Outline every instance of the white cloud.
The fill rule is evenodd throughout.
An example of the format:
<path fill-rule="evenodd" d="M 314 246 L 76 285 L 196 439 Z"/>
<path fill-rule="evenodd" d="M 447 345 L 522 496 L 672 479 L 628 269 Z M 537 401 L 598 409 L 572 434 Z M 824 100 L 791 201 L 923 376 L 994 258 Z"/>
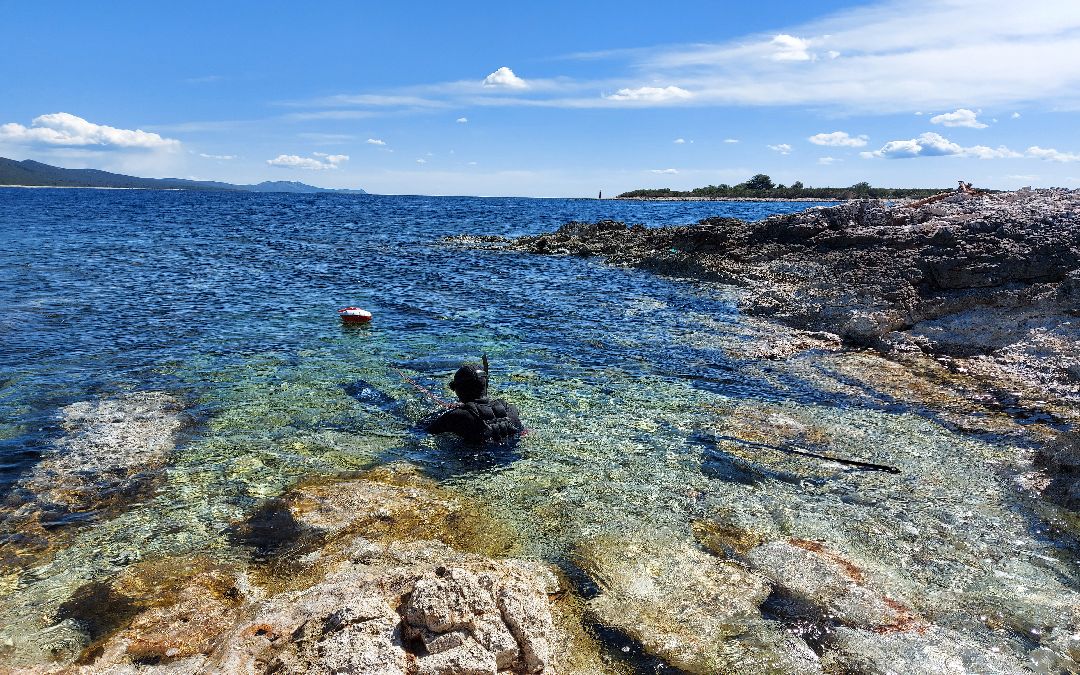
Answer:
<path fill-rule="evenodd" d="M 673 175 L 679 173 L 677 169 L 671 168 L 665 169 L 654 169 L 650 170 L 651 173 L 658 174 L 666 174 Z"/>
<path fill-rule="evenodd" d="M 936 133 L 927 132 L 914 139 L 890 141 L 877 151 L 859 153 L 866 158 L 876 158 L 897 159 L 923 157 L 954 156 L 984 159 L 1017 158 L 1024 156 L 1004 146 L 996 148 L 979 145 L 967 147 L 961 146 Z"/>
<path fill-rule="evenodd" d="M 1014 112 L 1011 116 L 1011 119 L 1019 119 L 1021 116 L 1022 115 L 1018 112 Z"/>
<path fill-rule="evenodd" d="M 1041 178 L 1037 175 L 1008 175 L 1007 178 L 1018 181 L 1027 181 L 1034 182 L 1039 180 Z"/>
<path fill-rule="evenodd" d="M 770 58 L 775 61 L 808 61 L 814 58 L 808 51 L 809 45 L 809 41 L 787 34 L 780 34 L 773 37 L 769 44 L 775 48 Z"/>
<path fill-rule="evenodd" d="M 465 117 L 461 117 L 456 119 L 456 123 L 463 124 L 468 123 L 468 119 Z"/>
<path fill-rule="evenodd" d="M 762 106 L 816 105 L 840 107 L 846 111 L 894 112 L 935 109 L 952 110 L 974 104 L 999 107 L 1029 102 L 1053 102 L 1076 109 L 1080 101 L 1080 15 L 1080 2 L 1037 0 L 1021 3 L 1010 0 L 884 0 L 830 14 L 822 19 L 796 26 L 782 35 L 748 35 L 724 43 L 684 45 L 626 52 L 633 72 L 648 72 L 651 77 L 669 79 L 695 92 L 695 104 Z M 830 52 L 841 52 L 842 58 L 823 58 Z"/>
<path fill-rule="evenodd" d="M 1080 161 L 1080 154 L 1075 153 L 1061 152 L 1054 149 L 1044 148 L 1037 146 L 1032 146 L 1027 149 L 1027 155 L 1033 158 L 1063 163 Z"/>
<path fill-rule="evenodd" d="M 368 138 L 364 143 L 379 146 L 385 146 L 386 142 L 380 139 Z"/>
<path fill-rule="evenodd" d="M 736 144 L 740 142 L 740 140 L 739 139 L 731 138 L 726 138 L 722 141 L 727 144 Z"/>
<path fill-rule="evenodd" d="M 523 89 L 528 87 L 528 83 L 523 79 L 514 74 L 510 68 L 503 66 L 487 76 L 482 83 L 485 87 L 498 87 L 516 89 Z"/>
<path fill-rule="evenodd" d="M 572 108 L 600 108 L 615 105 L 637 106 L 796 107 L 831 108 L 846 115 L 990 109 L 1080 109 L 1080 6 L 1080 2 L 1059 0 L 877 0 L 823 15 L 821 19 L 765 33 L 745 34 L 720 43 L 624 49 L 569 57 L 591 61 L 589 80 L 566 76 L 524 81 L 505 66 L 483 78 L 418 85 L 385 92 L 323 99 L 327 107 L 356 106 L 354 110 L 314 110 L 289 117 L 296 119 L 345 118 L 376 115 L 375 106 L 396 106 L 410 111 L 465 108 L 473 105 Z M 309 101 L 298 105 L 316 106 L 320 103 Z"/>
<path fill-rule="evenodd" d="M 324 153 L 313 153 L 314 157 L 302 157 L 295 155 L 280 155 L 274 159 L 266 160 L 267 164 L 275 167 L 311 170 L 327 170 L 339 168 L 341 164 L 349 160 L 349 155 L 331 155 Z"/>
<path fill-rule="evenodd" d="M 221 160 L 232 160 L 236 159 L 236 155 L 216 155 L 203 153 L 199 153 L 200 157 L 208 159 Z"/>
<path fill-rule="evenodd" d="M 868 141 L 868 136 L 862 135 L 854 137 L 843 131 L 836 131 L 829 133 L 820 133 L 808 138 L 810 142 L 817 145 L 837 147 L 861 147 L 866 145 Z"/>
<path fill-rule="evenodd" d="M 422 165 L 427 163 L 427 160 L 423 158 L 418 158 L 417 160 L 416 158 L 416 163 Z"/>
<path fill-rule="evenodd" d="M 673 141 L 674 144 L 684 144 L 686 143 L 685 139 L 681 138 L 678 138 Z"/>
<path fill-rule="evenodd" d="M 818 164 L 826 165 L 830 165 L 842 161 L 840 159 L 829 156 L 824 156 L 826 157 L 821 157 L 817 159 Z"/>
<path fill-rule="evenodd" d="M 649 103 L 662 103 L 686 100 L 693 97 L 692 93 L 677 86 L 657 87 L 645 87 L 620 89 L 614 94 L 607 95 L 603 98 L 615 101 L 627 101 Z"/>
<path fill-rule="evenodd" d="M 933 117 L 929 120 L 933 124 L 940 124 L 947 127 L 964 127 L 981 129 L 987 127 L 988 125 L 977 120 L 977 112 L 964 108 L 960 108 L 953 112 L 941 114 Z"/>
<path fill-rule="evenodd" d="M 93 123 L 72 114 L 60 112 L 33 118 L 31 128 L 17 123 L 0 124 L 0 140 L 22 144 L 35 145 L 80 147 L 97 146 L 131 149 L 173 149 L 180 146 L 180 141 L 163 137 L 157 134 L 140 130 L 127 130 Z"/>
<path fill-rule="evenodd" d="M 772 145 L 765 146 L 770 149 L 777 152 L 782 155 L 786 155 L 790 153 L 793 149 L 791 145 L 784 143 L 780 144 Z"/>

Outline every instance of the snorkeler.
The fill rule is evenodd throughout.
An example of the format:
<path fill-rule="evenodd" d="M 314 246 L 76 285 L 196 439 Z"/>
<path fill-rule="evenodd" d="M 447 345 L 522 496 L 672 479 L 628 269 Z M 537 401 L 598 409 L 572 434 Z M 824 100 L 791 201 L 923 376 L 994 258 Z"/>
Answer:
<path fill-rule="evenodd" d="M 517 408 L 503 400 L 489 398 L 487 394 L 489 378 L 487 356 L 483 356 L 483 365 L 464 364 L 456 372 L 449 386 L 456 394 L 461 404 L 441 414 L 425 427 L 429 433 L 454 433 L 469 443 L 482 443 L 488 441 L 499 443 L 516 437 L 524 431 L 524 426 L 520 420 Z"/>

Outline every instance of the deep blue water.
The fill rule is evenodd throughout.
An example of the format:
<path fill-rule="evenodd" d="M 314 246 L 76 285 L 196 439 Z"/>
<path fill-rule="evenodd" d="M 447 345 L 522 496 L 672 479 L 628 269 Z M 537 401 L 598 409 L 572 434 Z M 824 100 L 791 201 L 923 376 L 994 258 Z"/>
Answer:
<path fill-rule="evenodd" d="M 206 415 L 215 414 L 215 390 L 232 385 L 228 370 L 270 356 L 298 367 L 304 350 L 319 350 L 321 359 L 362 362 L 367 376 L 394 365 L 439 378 L 463 359 L 488 350 L 501 368 L 526 367 L 541 374 L 565 376 L 568 364 L 588 369 L 616 368 L 640 375 L 658 363 L 675 363 L 671 337 L 687 327 L 683 318 L 690 310 L 721 315 L 732 310 L 720 300 L 687 292 L 685 286 L 635 271 L 619 270 L 588 261 L 449 249 L 438 241 L 451 234 L 518 235 L 552 230 L 567 222 L 609 218 L 653 226 L 685 224 L 716 215 L 751 219 L 809 208 L 808 203 L 651 202 L 499 198 L 245 194 L 132 191 L 0 189 L 0 424 L 0 487 L 30 467 L 55 434 L 56 409 L 68 403 L 134 389 L 166 389 L 206 403 Z M 343 330 L 334 311 L 345 304 L 367 307 L 376 317 L 369 329 Z M 664 309 L 641 311 L 627 330 L 627 307 L 642 297 L 664 298 Z M 715 358 L 685 358 L 683 368 Z"/>

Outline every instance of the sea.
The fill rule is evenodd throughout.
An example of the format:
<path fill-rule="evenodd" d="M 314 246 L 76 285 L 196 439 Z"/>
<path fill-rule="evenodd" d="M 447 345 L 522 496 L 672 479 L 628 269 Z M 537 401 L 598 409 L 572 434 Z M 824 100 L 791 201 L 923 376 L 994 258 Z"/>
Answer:
<path fill-rule="evenodd" d="M 47 632 L 63 599 L 87 583 L 110 579 L 134 561 L 166 556 L 250 556 L 230 535 L 236 523 L 298 482 L 405 464 L 434 482 L 486 504 L 520 539 L 516 554 L 572 569 L 576 550 L 607 537 L 692 540 L 695 523 L 719 519 L 770 536 L 821 541 L 872 568 L 894 597 L 903 597 L 966 639 L 972 651 L 1003 650 L 1020 658 L 1037 646 L 1028 630 L 1068 630 L 1066 600 L 1076 587 L 1071 553 L 1045 531 L 1010 481 L 993 468 L 1024 450 L 1009 434 L 968 433 L 937 411 L 904 399 L 883 384 L 897 372 L 862 354 L 841 362 L 833 352 L 770 356 L 764 346 L 781 330 L 740 314 L 737 288 L 610 265 L 601 259 L 469 249 L 445 240 L 452 235 L 517 236 L 551 231 L 570 221 L 617 220 L 649 227 L 693 224 L 712 215 L 754 220 L 820 206 L 805 202 L 695 202 L 158 191 L 0 189 L 0 514 L 1 633 L 16 664 L 21 647 Z M 33 521 L 48 555 L 19 528 L 34 499 L 24 489 L 45 457 L 63 447 L 65 407 L 142 392 L 164 392 L 181 402 L 188 424 L 154 487 L 109 510 L 47 513 Z M 530 432 L 516 445 L 491 453 L 423 433 L 417 423 L 437 408 L 431 396 L 451 398 L 446 383 L 459 364 L 489 357 L 493 393 L 517 405 Z M 795 436 L 827 453 L 898 467 L 900 474 L 868 471 L 778 452 L 722 444 L 718 439 L 769 429 L 803 429 Z M 374 320 L 363 326 L 343 325 L 337 310 L 348 305 L 368 309 Z M 971 619 L 995 611 L 1002 629 Z"/>

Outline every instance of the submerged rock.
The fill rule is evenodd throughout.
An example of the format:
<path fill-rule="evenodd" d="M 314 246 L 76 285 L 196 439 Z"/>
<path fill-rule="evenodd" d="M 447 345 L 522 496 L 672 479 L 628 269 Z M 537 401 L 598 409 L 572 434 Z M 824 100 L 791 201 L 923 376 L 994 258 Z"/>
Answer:
<path fill-rule="evenodd" d="M 692 673 L 745 673 L 818 672 L 817 657 L 802 640 L 762 617 L 758 607 L 771 593 L 768 581 L 737 563 L 718 559 L 698 550 L 688 542 L 649 533 L 629 540 L 603 536 L 585 544 L 578 549 L 578 562 L 601 590 L 587 605 L 590 615 L 600 624 L 618 630 L 673 667 Z"/>
<path fill-rule="evenodd" d="M 794 605 L 793 610 L 796 616 L 809 608 L 812 620 L 848 625 L 884 633 L 925 629 L 927 623 L 905 604 L 872 589 L 862 569 L 818 542 L 794 539 L 767 542 L 747 552 L 744 558 L 749 565 L 775 583 L 778 591 Z"/>
<path fill-rule="evenodd" d="M 1080 510 L 1080 433 L 1062 433 L 1052 442 L 1037 451 L 1035 457 L 1036 464 L 1044 469 L 1049 480 L 1043 492 L 1044 496 L 1072 510 Z"/>
<path fill-rule="evenodd" d="M 934 627 L 920 633 L 893 633 L 884 635 L 854 628 L 840 627 L 830 635 L 829 648 L 821 660 L 830 672 L 879 674 L 902 673 L 934 673 L 944 675 L 967 675 L 971 673 L 998 675 L 1033 672 L 1017 660 L 974 642 L 955 631 Z"/>
<path fill-rule="evenodd" d="M 71 404 L 60 410 L 60 423 L 66 432 L 15 487 L 5 501 L 8 512 L 0 515 L 0 536 L 0 563 L 24 561 L 45 553 L 63 540 L 63 534 L 55 526 L 75 522 L 91 512 L 96 517 L 121 509 L 151 488 L 160 477 L 160 469 L 167 464 L 176 446 L 177 434 L 188 422 L 181 403 L 172 395 L 162 392 L 138 392 L 103 400 Z"/>

